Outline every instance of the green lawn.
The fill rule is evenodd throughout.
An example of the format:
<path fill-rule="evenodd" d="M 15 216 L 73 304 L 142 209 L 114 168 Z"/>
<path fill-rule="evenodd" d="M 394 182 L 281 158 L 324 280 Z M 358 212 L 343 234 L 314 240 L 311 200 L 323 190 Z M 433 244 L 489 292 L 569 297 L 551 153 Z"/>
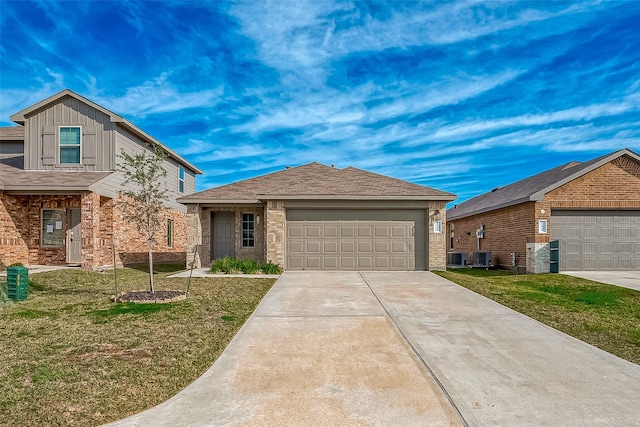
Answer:
<path fill-rule="evenodd" d="M 456 269 L 443 272 L 435 272 L 441 276 L 539 321 L 627 360 L 640 364 L 640 291 L 608 285 L 560 274 L 519 275 L 500 270 Z"/>
<path fill-rule="evenodd" d="M 275 281 L 271 279 L 219 278 L 193 278 L 187 300 L 169 304 L 113 304 L 109 299 L 114 293 L 112 271 L 105 274 L 82 271 L 65 270 L 31 275 L 28 300 L 0 307 L 0 425 L 32 426 L 92 426 L 119 419 L 157 404 L 171 397 L 206 371 L 220 354 Z M 118 273 L 119 290 L 139 290 L 148 288 L 148 272 L 122 268 Z M 187 279 L 166 279 L 174 268 L 159 265 L 155 278 L 157 290 L 186 290 Z"/>

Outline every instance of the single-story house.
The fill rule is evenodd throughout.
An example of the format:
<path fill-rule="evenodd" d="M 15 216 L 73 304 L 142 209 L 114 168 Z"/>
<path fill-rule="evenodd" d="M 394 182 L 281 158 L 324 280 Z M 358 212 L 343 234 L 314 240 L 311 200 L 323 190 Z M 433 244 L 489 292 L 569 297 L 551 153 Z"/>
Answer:
<path fill-rule="evenodd" d="M 178 202 L 187 205 L 188 223 L 188 260 L 195 256 L 196 265 L 208 265 L 211 261 L 228 255 L 240 258 L 249 258 L 260 262 L 271 261 L 288 270 L 433 270 L 446 268 L 446 245 L 443 225 L 446 219 L 445 203 L 456 199 L 452 194 L 352 167 L 341 169 L 314 162 L 207 190 L 179 198 Z"/>
<path fill-rule="evenodd" d="M 125 220 L 119 200 L 125 178 L 118 168 L 122 149 L 133 155 L 160 145 L 167 155 L 164 161 L 167 201 L 162 212 L 164 229 L 157 244 L 154 259 L 165 262 L 186 262 L 186 207 L 176 202 L 176 197 L 195 192 L 195 175 L 202 172 L 169 148 L 124 118 L 69 90 L 64 90 L 9 117 L 18 126 L 0 127 L 0 263 L 7 265 L 18 262 L 28 265 L 78 265 L 90 269 L 113 265 L 113 253 L 115 244 L 116 264 L 140 263 L 148 259 L 146 244 L 140 237 L 134 226 Z"/>
<path fill-rule="evenodd" d="M 491 264 L 532 273 L 550 272 L 559 257 L 559 270 L 640 270 L 640 155 L 629 149 L 624 149 L 584 162 L 570 162 L 506 186 L 497 188 L 454 206 L 448 210 L 448 248 L 450 259 L 464 260 L 473 263 L 474 253 L 491 252 Z"/>

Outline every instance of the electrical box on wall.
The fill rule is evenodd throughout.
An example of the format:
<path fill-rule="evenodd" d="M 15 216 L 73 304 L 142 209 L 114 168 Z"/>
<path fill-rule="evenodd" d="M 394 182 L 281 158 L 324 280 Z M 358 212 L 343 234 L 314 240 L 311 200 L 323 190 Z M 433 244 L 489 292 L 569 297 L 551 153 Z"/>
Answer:
<path fill-rule="evenodd" d="M 484 230 L 482 229 L 478 229 L 476 232 L 476 237 L 480 239 L 483 238 L 484 238 L 485 234 Z"/>

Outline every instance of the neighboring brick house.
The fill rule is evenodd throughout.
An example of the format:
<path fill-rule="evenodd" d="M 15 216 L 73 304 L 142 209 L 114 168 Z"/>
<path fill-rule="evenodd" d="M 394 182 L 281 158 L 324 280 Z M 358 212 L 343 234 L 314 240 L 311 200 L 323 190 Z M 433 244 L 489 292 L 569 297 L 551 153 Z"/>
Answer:
<path fill-rule="evenodd" d="M 584 270 L 640 270 L 640 155 L 628 149 L 623 149 L 583 163 L 572 162 L 478 196 L 448 210 L 448 252 L 466 254 L 471 264 L 474 251 L 491 251 L 492 264 L 531 273 L 549 272 L 551 258 L 550 241 L 559 240 L 559 271 Z M 477 234 L 485 236 L 478 239 Z"/>
<path fill-rule="evenodd" d="M 84 268 L 94 269 L 113 265 L 113 238 L 117 255 L 116 264 L 140 263 L 147 260 L 146 243 L 141 239 L 133 225 L 125 221 L 118 201 L 124 178 L 117 167 L 122 150 L 132 153 L 149 150 L 151 146 L 161 146 L 168 155 L 165 161 L 168 202 L 162 213 L 163 229 L 153 259 L 164 262 L 185 262 L 186 244 L 186 207 L 174 201 L 178 196 L 195 192 L 195 175 L 202 172 L 177 154 L 125 119 L 68 89 L 10 116 L 18 126 L 0 128 L 0 262 L 6 265 L 17 262 L 29 265 L 80 265 Z"/>
<path fill-rule="evenodd" d="M 198 246 L 197 265 L 207 265 L 213 260 L 227 255 L 259 261 L 271 261 L 289 270 L 433 270 L 446 268 L 446 244 L 443 229 L 446 203 L 455 199 L 454 195 L 397 179 L 350 167 L 340 169 L 316 163 L 311 163 L 200 192 L 177 199 L 188 207 L 189 260 Z"/>

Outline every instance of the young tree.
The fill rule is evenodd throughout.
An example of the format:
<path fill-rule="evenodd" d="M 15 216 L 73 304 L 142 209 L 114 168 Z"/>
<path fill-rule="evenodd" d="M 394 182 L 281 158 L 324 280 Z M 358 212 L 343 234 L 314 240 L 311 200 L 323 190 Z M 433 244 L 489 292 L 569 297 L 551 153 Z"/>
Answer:
<path fill-rule="evenodd" d="M 134 224 L 136 228 L 147 244 L 149 257 L 150 292 L 154 294 L 153 267 L 153 246 L 156 241 L 156 236 L 160 227 L 160 218 L 163 202 L 167 201 L 165 179 L 166 171 L 163 167 L 163 162 L 166 155 L 161 147 L 157 146 L 152 149 L 145 149 L 142 153 L 130 154 L 122 150 L 120 156 L 121 161 L 118 170 L 126 177 L 122 185 L 129 189 L 120 192 L 121 197 L 119 202 L 124 211 L 124 218 Z"/>

